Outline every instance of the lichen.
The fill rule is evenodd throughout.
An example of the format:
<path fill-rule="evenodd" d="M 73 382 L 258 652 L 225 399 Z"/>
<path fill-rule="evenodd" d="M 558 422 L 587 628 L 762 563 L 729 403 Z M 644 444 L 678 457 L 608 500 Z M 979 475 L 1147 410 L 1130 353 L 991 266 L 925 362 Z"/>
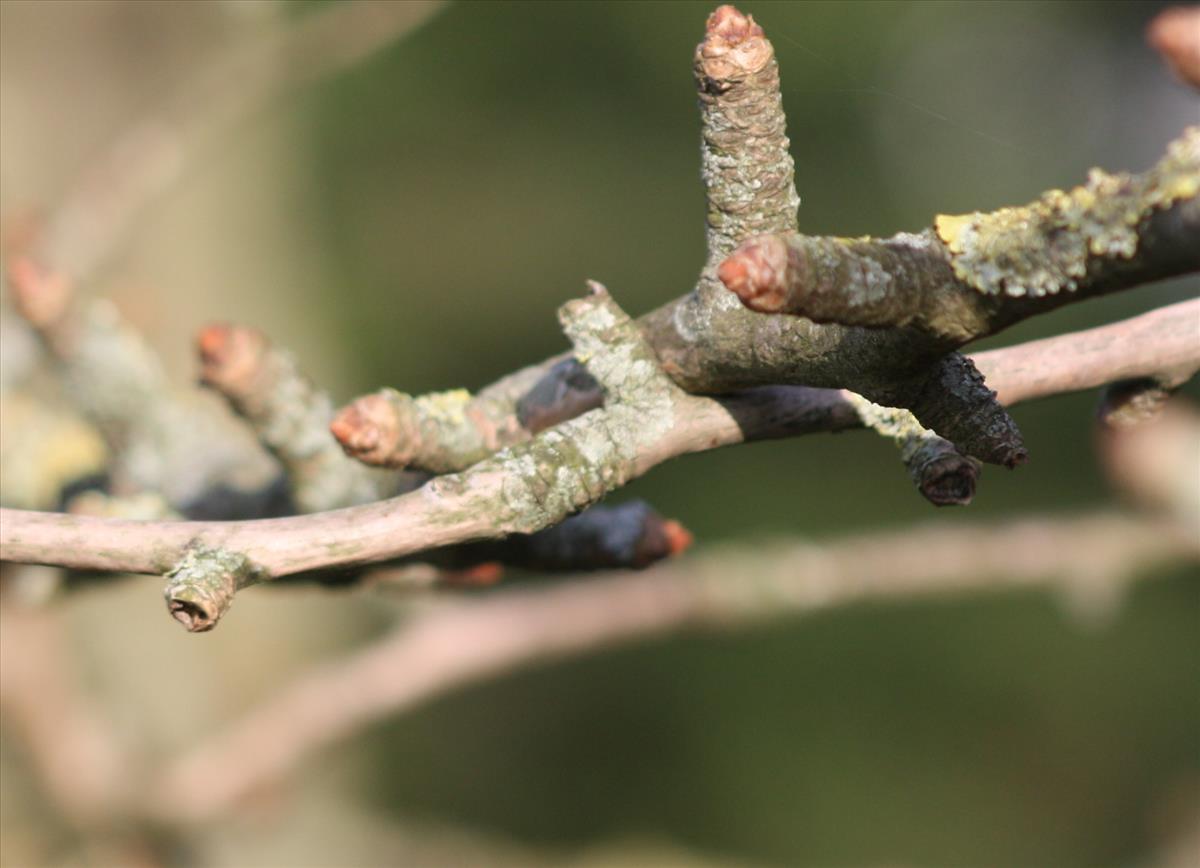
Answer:
<path fill-rule="evenodd" d="M 854 407 L 863 425 L 894 441 L 900 451 L 901 457 L 914 483 L 928 500 L 938 506 L 966 505 L 973 497 L 980 466 L 977 460 L 961 455 L 952 444 L 924 426 L 907 410 L 881 406 L 851 392 L 846 392 L 847 398 Z"/>
<path fill-rule="evenodd" d="M 559 314 L 578 359 L 606 392 L 605 405 L 543 432 L 527 442 L 500 451 L 468 472 L 486 475 L 496 471 L 502 478 L 497 527 L 506 532 L 530 533 L 549 526 L 601 499 L 609 491 L 623 484 L 634 472 L 636 462 L 675 425 L 674 398 L 679 390 L 662 371 L 638 328 L 598 284 L 593 286 L 593 295 L 564 305 Z"/>
<path fill-rule="evenodd" d="M 1030 205 L 967 215 L 939 215 L 934 223 L 937 234 L 948 249 L 956 276 L 983 294 L 1038 297 L 1075 290 L 1088 271 L 1089 261 L 1096 257 L 1131 259 L 1138 253 L 1138 227 L 1151 213 L 1200 194 L 1200 127 L 1191 127 L 1169 147 L 1166 155 L 1153 169 L 1141 175 L 1111 174 L 1093 168 L 1086 184 L 1068 191 L 1050 190 Z"/>
<path fill-rule="evenodd" d="M 189 546 L 185 554 L 166 575 L 168 581 L 164 593 L 170 614 L 191 632 L 204 632 L 212 629 L 231 606 L 235 591 L 266 577 L 265 572 L 242 553 L 216 548 L 197 542 Z"/>

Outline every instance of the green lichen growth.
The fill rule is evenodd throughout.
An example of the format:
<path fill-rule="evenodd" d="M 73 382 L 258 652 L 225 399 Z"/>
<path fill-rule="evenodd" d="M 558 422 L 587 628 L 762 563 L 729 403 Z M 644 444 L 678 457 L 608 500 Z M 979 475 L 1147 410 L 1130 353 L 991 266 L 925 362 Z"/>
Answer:
<path fill-rule="evenodd" d="M 1200 127 L 1192 127 L 1169 146 L 1167 154 L 1153 169 L 1141 175 L 1111 174 L 1093 168 L 1086 184 L 1068 191 L 1052 190 L 1028 206 L 957 216 L 939 215 L 934 227 L 951 254 L 951 262 L 957 277 L 985 294 L 1040 297 L 1075 290 L 1088 271 L 1089 260 L 1095 257 L 1131 259 L 1138 253 L 1138 227 L 1151 213 L 1200 194 Z"/>

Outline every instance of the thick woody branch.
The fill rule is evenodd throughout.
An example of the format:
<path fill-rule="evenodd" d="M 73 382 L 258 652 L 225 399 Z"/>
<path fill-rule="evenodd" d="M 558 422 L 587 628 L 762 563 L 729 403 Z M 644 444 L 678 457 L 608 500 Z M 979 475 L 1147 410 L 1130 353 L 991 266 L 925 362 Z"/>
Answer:
<path fill-rule="evenodd" d="M 766 233 L 794 230 L 800 201 L 794 186 L 794 168 L 789 149 L 779 81 L 779 71 L 772 46 L 752 16 L 741 13 L 731 5 L 720 6 L 707 20 L 705 37 L 695 52 L 694 71 L 700 102 L 702 131 L 701 172 L 707 195 L 707 275 L 710 280 L 714 269 L 743 238 Z"/>
<path fill-rule="evenodd" d="M 649 425 L 646 402 L 639 399 L 614 416 L 604 407 L 541 434 L 534 441 L 499 452 L 462 473 L 437 478 L 417 491 L 387 501 L 314 515 L 244 522 L 132 522 L 0 509 L 0 559 L 90 569 L 164 574 L 173 567 L 193 543 L 243 553 L 267 578 L 335 566 L 377 562 L 475 539 L 495 538 L 544 526 L 672 457 L 753 440 L 849 429 L 862 425 L 858 413 L 842 392 L 798 387 L 760 388 L 717 399 L 689 396 L 651 375 L 648 366 L 630 364 L 645 345 L 628 342 L 630 326 L 609 311 L 613 328 L 622 334 L 610 364 L 591 359 L 592 371 L 601 381 L 626 369 L 633 378 L 648 377 L 662 413 Z M 1200 347 L 1194 339 L 1200 300 L 1181 303 L 1114 325 L 981 354 L 978 361 L 1007 403 L 1093 387 L 1111 380 L 1154 375 L 1166 367 L 1200 369 Z M 668 404 L 673 404 L 672 423 L 663 425 Z M 594 311 L 591 322 L 606 321 L 603 313 Z M 608 312 L 609 301 L 590 301 Z M 593 342 L 581 340 L 581 352 Z"/>
<path fill-rule="evenodd" d="M 4 556 L 22 560 L 36 549 L 63 565 L 138 572 L 175 572 L 198 551 L 245 558 L 236 570 L 222 570 L 220 582 L 191 580 L 196 570 L 183 569 L 184 587 L 201 589 L 183 599 L 189 619 L 203 626 L 220 615 L 233 591 L 250 576 L 259 579 L 333 566 L 376 562 L 459 542 L 535 532 L 559 522 L 670 455 L 678 402 L 690 400 L 663 376 L 632 323 L 599 286 L 591 296 L 563 306 L 562 320 L 580 358 L 609 394 L 610 405 L 567 422 L 514 449 L 501 451 L 462 473 L 437 478 L 418 491 L 389 501 L 314 515 L 253 522 L 136 522 L 8 511 L 3 514 Z M 82 549 L 85 538 L 104 526 L 105 542 Z M 54 554 L 45 545 L 57 537 Z"/>
<path fill-rule="evenodd" d="M 1087 184 L 1067 192 L 1052 190 L 1028 206 L 962 216 L 938 216 L 935 230 L 883 240 L 810 237 L 793 233 L 761 236 L 744 243 L 719 268 L 720 279 L 748 308 L 765 313 L 783 313 L 852 326 L 914 328 L 949 350 L 998 331 L 1018 321 L 1076 301 L 1200 269 L 1200 127 L 1193 127 L 1169 147 L 1166 155 L 1152 170 L 1137 176 L 1092 171 Z"/>
<path fill-rule="evenodd" d="M 1018 431 L 986 390 L 969 376 L 954 385 L 966 408 L 933 399 L 947 372 L 962 368 L 961 361 L 940 362 L 941 353 L 920 347 L 915 355 L 910 336 L 825 327 L 799 321 L 785 323 L 754 315 L 736 304 L 716 279 L 716 267 L 741 239 L 764 232 L 795 232 L 798 199 L 782 108 L 778 69 L 772 46 L 752 17 L 723 5 L 708 19 L 705 38 L 696 51 L 694 65 L 700 101 L 702 134 L 701 161 L 708 208 L 708 262 L 693 292 L 638 321 L 666 371 L 682 388 L 695 393 L 723 393 L 750 386 L 792 384 L 852 389 L 878 403 L 921 410 L 916 414 L 964 452 L 1011 467 L 1025 458 Z M 458 393 L 460 412 L 448 417 L 425 411 L 419 400 L 388 390 L 361 399 L 340 412 L 333 431 L 349 454 L 373 465 L 408 466 L 439 471 L 460 469 L 498 446 L 522 441 L 543 428 L 599 405 L 600 391 L 577 364 L 559 358 L 500 382 L 473 399 Z M 435 405 L 444 403 L 444 396 L 430 396 Z"/>
<path fill-rule="evenodd" d="M 781 384 L 850 389 L 877 404 L 911 410 L 922 423 L 966 453 L 983 460 L 1011 466 L 1025 458 L 1016 427 L 966 365 L 908 330 L 867 330 L 764 316 L 745 309 L 716 279 L 715 268 L 721 257 L 750 234 L 795 232 L 798 201 L 780 103 L 779 79 L 772 47 L 752 18 L 723 6 L 711 17 L 695 59 L 702 120 L 702 172 L 708 204 L 710 259 L 693 292 L 639 319 L 639 325 L 668 375 L 684 390 L 698 394 L 722 394 L 750 387 Z M 448 467 L 462 466 L 458 429 L 453 426 L 444 446 L 435 439 L 437 427 L 406 422 L 410 397 L 397 409 L 394 398 L 372 397 L 363 405 L 343 411 L 334 430 L 350 453 L 371 463 L 398 466 L 409 460 L 424 468 L 445 457 Z M 576 367 L 555 358 L 538 367 L 528 394 L 542 409 L 533 417 L 557 421 L 598 404 L 599 392 Z M 502 401 L 489 409 L 503 421 L 517 418 L 519 428 L 506 427 L 504 445 L 531 435 L 521 414 L 522 397 L 497 383 Z M 937 394 L 949 386 L 955 394 L 942 401 Z M 559 395 L 558 413 L 547 399 Z M 484 433 L 497 426 L 492 415 Z M 406 443 L 411 436 L 418 454 Z"/>
<path fill-rule="evenodd" d="M 310 754 L 383 717 L 407 711 L 456 688 L 533 662 L 578 654 L 651 635 L 700 626 L 736 627 L 864 600 L 891 599 L 1004 588 L 1041 587 L 1062 588 L 1070 598 L 1108 602 L 1125 581 L 1148 575 L 1156 565 L 1199 559 L 1195 540 L 1171 525 L 1114 515 L 1100 515 L 1071 519 L 1037 519 L 999 527 L 936 527 L 855 538 L 824 546 L 791 543 L 754 549 L 732 548 L 635 575 L 600 578 L 539 589 L 502 592 L 482 601 L 463 603 L 410 620 L 379 643 L 296 682 L 212 740 L 178 759 L 150 792 L 150 810 L 177 820 L 199 820 L 227 811 L 246 795 L 283 775 Z"/>

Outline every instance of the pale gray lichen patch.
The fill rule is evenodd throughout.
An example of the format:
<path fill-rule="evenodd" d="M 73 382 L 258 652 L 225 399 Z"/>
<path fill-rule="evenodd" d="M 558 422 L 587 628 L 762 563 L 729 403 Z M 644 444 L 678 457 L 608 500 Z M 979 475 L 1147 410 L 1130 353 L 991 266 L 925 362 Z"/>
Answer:
<path fill-rule="evenodd" d="M 598 285 L 591 296 L 567 303 L 560 311 L 561 321 L 574 346 L 576 356 L 606 392 L 606 405 L 541 433 L 528 442 L 499 451 L 467 473 L 499 474 L 501 480 L 497 528 L 506 532 L 531 532 L 545 528 L 592 504 L 633 476 L 637 461 L 674 427 L 675 398 L 681 392 L 659 367 L 651 349 L 632 321 Z"/>
<path fill-rule="evenodd" d="M 1097 257 L 1130 259 L 1138 252 L 1138 226 L 1155 211 L 1200 194 L 1200 127 L 1191 127 L 1169 147 L 1166 155 L 1153 169 L 1141 175 L 1111 174 L 1093 168 L 1086 184 L 1068 191 L 1052 190 L 1028 206 L 957 216 L 940 215 L 934 224 L 938 235 L 948 249 L 956 276 L 983 294 L 1038 297 L 1075 290 L 1088 272 L 1089 261 Z"/>

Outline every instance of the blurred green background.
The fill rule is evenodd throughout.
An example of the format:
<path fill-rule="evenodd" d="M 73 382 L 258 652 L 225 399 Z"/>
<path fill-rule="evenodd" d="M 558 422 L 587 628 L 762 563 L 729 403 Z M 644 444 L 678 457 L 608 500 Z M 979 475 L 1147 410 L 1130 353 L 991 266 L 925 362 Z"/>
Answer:
<path fill-rule="evenodd" d="M 453 695 L 381 727 L 309 769 L 313 781 L 348 757 L 374 811 L 454 824 L 568 852 L 614 838 L 664 839 L 722 860 L 788 865 L 1108 865 L 1143 864 L 1200 805 L 1200 586 L 1188 575 L 1140 586 L 1110 622 L 1080 623 L 1053 596 L 1033 593 L 846 609 L 750 632 L 665 639 L 522 673 Z M 553 310 L 595 277 L 629 310 L 638 314 L 688 290 L 703 257 L 703 213 L 691 55 L 713 3 L 475 3 L 457 3 L 353 70 L 299 91 L 195 169 L 139 247 L 186 224 L 170 210 L 205 195 L 210 172 L 259 148 L 265 122 L 286 129 L 286 147 L 271 152 L 291 178 L 274 203 L 292 226 L 281 241 L 257 247 L 257 186 L 245 183 L 208 229 L 211 247 L 246 259 L 295 256 L 303 271 L 284 287 L 252 287 L 231 257 L 222 276 L 226 294 L 196 315 L 249 320 L 289 344 L 342 399 L 387 383 L 410 392 L 479 385 L 564 348 Z M 1145 169 L 1184 124 L 1200 120 L 1200 103 L 1173 80 L 1142 39 L 1155 3 L 749 3 L 779 55 L 805 232 L 851 235 L 922 229 L 934 216 L 1023 202 L 1049 187 L 1079 183 L 1090 167 Z M 788 535 L 818 538 L 927 521 L 955 522 L 1092 508 L 1111 501 L 1091 451 L 1093 393 L 1016 408 L 1033 460 L 1015 473 L 987 467 L 972 507 L 935 514 L 913 489 L 891 446 L 865 434 L 805 438 L 687 457 L 656 470 L 618 495 L 645 498 L 710 543 Z M 1196 294 L 1197 282 L 1176 281 L 1056 312 L 989 341 L 993 346 L 1110 321 Z M 381 623 L 369 599 L 329 597 L 318 604 L 341 625 L 312 646 L 298 639 L 289 670 L 360 642 Z M 207 647 L 247 640 L 260 610 L 242 602 Z M 187 279 L 132 252 L 125 272 L 156 288 Z"/>

